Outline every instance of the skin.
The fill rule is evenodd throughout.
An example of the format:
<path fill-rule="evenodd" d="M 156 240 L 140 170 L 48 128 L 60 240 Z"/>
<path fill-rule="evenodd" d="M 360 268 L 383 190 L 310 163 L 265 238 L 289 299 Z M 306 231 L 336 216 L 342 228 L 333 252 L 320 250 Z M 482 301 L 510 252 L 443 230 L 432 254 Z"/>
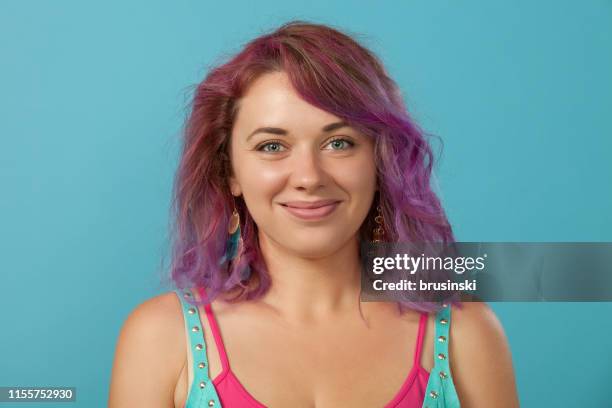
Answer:
<path fill-rule="evenodd" d="M 268 407 L 362 407 L 383 406 L 395 396 L 412 367 L 419 317 L 417 312 L 398 313 L 393 303 L 359 302 L 359 258 L 357 233 L 372 203 L 376 187 L 376 171 L 372 141 L 348 126 L 326 133 L 322 128 L 341 119 L 304 102 L 294 91 L 284 73 L 269 73 L 255 80 L 241 100 L 231 137 L 230 152 L 233 173 L 229 183 L 233 195 L 243 197 L 258 228 L 260 248 L 273 282 L 272 288 L 261 300 L 231 304 L 220 298 L 212 303 L 233 372 L 250 394 Z M 190 354 L 179 300 L 171 291 L 148 300 L 137 307 L 126 320 L 119 336 L 111 380 L 109 407 L 183 407 L 192 378 Z M 449 357 L 453 377 L 462 407 L 519 407 L 510 352 L 502 327 L 491 309 L 485 303 L 465 303 L 463 309 L 452 308 Z M 315 223 L 302 221 L 290 215 L 279 203 L 294 200 L 315 200 L 329 198 L 343 201 L 330 217 Z M 429 371 L 433 366 L 434 322 L 431 314 L 427 323 L 422 356 L 415 369 Z M 209 376 L 214 379 L 221 371 L 221 362 L 206 318 L 202 320 L 209 362 Z M 258 133 L 249 138 L 251 132 L 261 127 L 284 128 L 286 135 Z"/>

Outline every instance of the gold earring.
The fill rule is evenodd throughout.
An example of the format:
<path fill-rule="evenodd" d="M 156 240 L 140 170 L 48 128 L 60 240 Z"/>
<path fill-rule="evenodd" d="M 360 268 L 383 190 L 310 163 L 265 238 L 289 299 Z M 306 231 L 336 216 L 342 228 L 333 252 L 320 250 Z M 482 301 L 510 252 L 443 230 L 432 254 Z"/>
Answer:
<path fill-rule="evenodd" d="M 384 218 L 381 206 L 377 204 L 377 210 L 378 214 L 374 219 L 377 225 L 373 228 L 373 236 L 372 243 L 378 243 L 383 242 L 384 236 Z"/>
<path fill-rule="evenodd" d="M 239 227 L 240 225 L 240 216 L 234 204 L 234 208 L 228 224 L 228 231 L 229 235 L 230 235 L 234 234 Z"/>

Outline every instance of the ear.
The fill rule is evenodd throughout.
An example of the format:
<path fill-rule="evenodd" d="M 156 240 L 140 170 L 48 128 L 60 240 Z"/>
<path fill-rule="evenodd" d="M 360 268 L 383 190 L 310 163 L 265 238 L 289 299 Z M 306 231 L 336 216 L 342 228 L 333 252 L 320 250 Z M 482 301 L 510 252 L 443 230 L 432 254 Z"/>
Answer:
<path fill-rule="evenodd" d="M 236 197 L 241 196 L 242 192 L 240 185 L 234 176 L 233 176 L 229 178 L 229 183 L 231 194 Z"/>

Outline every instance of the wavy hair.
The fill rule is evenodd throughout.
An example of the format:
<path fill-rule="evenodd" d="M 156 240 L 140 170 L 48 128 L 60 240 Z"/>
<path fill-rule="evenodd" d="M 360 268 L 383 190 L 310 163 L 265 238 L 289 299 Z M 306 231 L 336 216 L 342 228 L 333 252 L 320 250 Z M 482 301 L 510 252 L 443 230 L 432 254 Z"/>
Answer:
<path fill-rule="evenodd" d="M 242 198 L 233 199 L 229 187 L 228 178 L 231 173 L 228 146 L 238 107 L 237 102 L 252 82 L 262 74 L 279 71 L 286 72 L 296 92 L 308 103 L 337 116 L 375 141 L 375 153 L 379 191 L 372 207 L 359 231 L 359 238 L 367 241 L 373 228 L 376 205 L 381 205 L 385 222 L 384 240 L 388 242 L 454 242 L 452 230 L 439 200 L 430 187 L 430 179 L 434 158 L 425 134 L 409 116 L 397 85 L 389 76 L 378 58 L 350 36 L 326 25 L 294 20 L 247 43 L 240 52 L 222 64 L 210 69 L 203 81 L 197 85 L 190 106 L 190 111 L 183 130 L 181 155 L 173 185 L 170 277 L 177 288 L 205 287 L 210 302 L 221 293 L 237 292 L 232 300 L 239 301 L 260 298 L 270 287 L 272 282 L 259 250 L 257 228 Z M 242 240 L 237 257 L 226 265 L 219 265 L 228 235 L 227 227 L 234 203 L 240 215 Z M 401 310 L 408 308 L 424 311 L 435 311 L 439 306 L 432 303 L 399 304 Z M 240 277 L 247 266 L 251 269 L 251 281 L 246 282 Z"/>

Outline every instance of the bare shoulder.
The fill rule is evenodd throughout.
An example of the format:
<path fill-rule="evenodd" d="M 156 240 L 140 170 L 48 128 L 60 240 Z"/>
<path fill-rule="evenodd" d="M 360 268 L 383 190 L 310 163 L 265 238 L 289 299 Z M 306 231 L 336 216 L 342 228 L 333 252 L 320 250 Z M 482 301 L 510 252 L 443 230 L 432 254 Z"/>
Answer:
<path fill-rule="evenodd" d="M 475 408 L 492 406 L 513 408 L 519 406 L 511 353 L 502 325 L 492 309 L 484 302 L 462 302 L 461 308 L 453 306 L 451 311 L 450 342 L 450 361 L 453 378 L 462 407 Z"/>
<path fill-rule="evenodd" d="M 499 339 L 500 336 L 504 336 L 503 328 L 493 310 L 485 302 L 462 302 L 460 307 L 452 306 L 452 323 L 451 327 L 453 331 L 460 335 L 469 336 L 474 337 L 470 340 L 477 340 L 477 334 L 484 335 L 482 334 L 494 335 Z"/>
<path fill-rule="evenodd" d="M 135 307 L 127 317 L 120 331 L 116 346 L 112 372 L 108 407 L 115 408 L 140 406 L 155 407 L 173 407 L 174 391 L 177 379 L 186 360 L 184 341 L 183 320 L 180 302 L 174 292 L 168 292 L 147 300 Z"/>

